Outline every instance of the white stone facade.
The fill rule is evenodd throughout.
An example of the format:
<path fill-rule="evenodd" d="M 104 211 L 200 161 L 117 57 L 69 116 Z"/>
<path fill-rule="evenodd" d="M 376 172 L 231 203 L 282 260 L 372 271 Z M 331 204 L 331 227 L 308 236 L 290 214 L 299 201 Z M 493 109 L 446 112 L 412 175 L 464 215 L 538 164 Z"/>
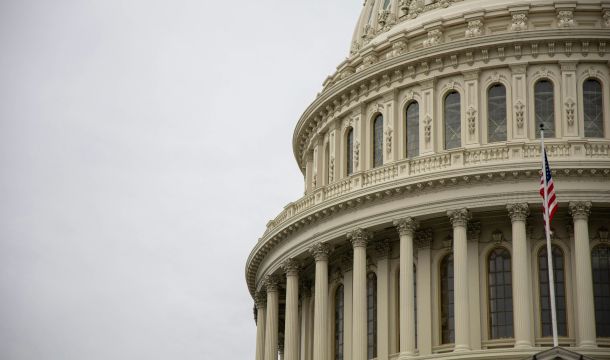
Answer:
<path fill-rule="evenodd" d="M 600 279 L 600 249 L 610 248 L 610 55 L 605 48 L 610 42 L 610 1 L 398 0 L 366 0 L 356 28 L 349 58 L 325 81 L 323 90 L 298 121 L 293 138 L 293 150 L 304 175 L 305 193 L 267 224 L 267 229 L 252 250 L 246 265 L 246 281 L 256 303 L 257 331 L 257 360 L 276 360 L 278 353 L 286 360 L 346 360 L 422 358 L 522 359 L 533 356 L 553 344 L 546 329 L 544 270 L 541 261 L 545 243 L 539 189 L 540 149 L 536 126 L 542 121 L 551 135 L 546 141 L 560 208 L 552 222 L 554 246 L 561 259 L 563 319 L 560 346 L 595 359 L 610 359 L 610 337 L 603 326 L 610 321 Z M 505 259 L 501 290 L 496 279 L 500 271 L 491 264 L 495 258 Z"/>

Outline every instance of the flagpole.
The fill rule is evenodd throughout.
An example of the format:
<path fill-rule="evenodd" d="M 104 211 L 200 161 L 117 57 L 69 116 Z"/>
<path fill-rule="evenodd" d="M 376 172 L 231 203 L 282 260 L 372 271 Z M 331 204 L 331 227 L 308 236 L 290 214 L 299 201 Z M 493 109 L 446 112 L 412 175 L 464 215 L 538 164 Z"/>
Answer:
<path fill-rule="evenodd" d="M 541 122 L 540 128 L 542 167 L 542 176 L 544 180 L 544 201 L 543 210 L 544 214 L 547 254 L 548 267 L 549 289 L 551 308 L 552 331 L 553 339 L 553 346 L 557 348 L 558 344 L 557 325 L 555 296 L 553 264 L 550 231 L 549 211 L 548 200 L 548 188 L 546 172 L 546 154 L 544 144 L 544 126 Z"/>

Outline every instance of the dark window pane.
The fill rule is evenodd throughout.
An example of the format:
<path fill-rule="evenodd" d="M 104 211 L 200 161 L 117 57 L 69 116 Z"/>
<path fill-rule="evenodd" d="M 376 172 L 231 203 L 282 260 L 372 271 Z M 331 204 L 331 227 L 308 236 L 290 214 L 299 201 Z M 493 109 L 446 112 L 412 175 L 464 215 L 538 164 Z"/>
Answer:
<path fill-rule="evenodd" d="M 534 93 L 535 99 L 535 122 L 536 130 L 535 128 L 536 137 L 540 137 L 539 127 L 542 122 L 544 124 L 545 136 L 551 138 L 555 137 L 554 101 L 554 93 L 553 84 L 548 80 L 544 79 L 539 81 L 535 85 Z"/>
<path fill-rule="evenodd" d="M 543 337 L 548 337 L 552 336 L 552 324 L 551 315 L 550 294 L 548 274 L 547 250 L 544 246 L 540 251 L 538 256 L 539 272 L 539 286 L 541 314 L 541 328 Z M 565 309 L 566 305 L 564 273 L 564 266 L 563 253 L 560 248 L 556 246 L 552 246 L 553 271 L 554 281 L 556 309 Z M 567 336 L 567 320 L 566 313 L 557 311 L 557 327 L 559 336 Z"/>
<path fill-rule="evenodd" d="M 453 91 L 446 96 L 444 102 L 445 147 L 445 149 L 453 149 L 461 146 L 461 119 L 460 96 L 458 92 Z"/>
<path fill-rule="evenodd" d="M 368 359 L 374 359 L 377 355 L 377 281 L 375 273 L 369 273 L 367 277 L 367 349 Z"/>
<path fill-rule="evenodd" d="M 603 119 L 603 95 L 601 83 L 594 79 L 588 79 L 583 84 L 583 99 L 584 127 L 585 137 L 596 137 L 600 138 L 604 136 Z"/>
<path fill-rule="evenodd" d="M 610 282 L 608 274 L 610 273 L 610 246 L 606 245 L 597 245 L 592 251 L 591 255 L 593 264 L 592 269 L 594 277 L 593 285 L 594 289 L 595 311 L 596 331 L 597 337 L 610 337 Z"/>
<path fill-rule="evenodd" d="M 374 159 L 373 166 L 376 167 L 383 165 L 383 117 L 380 113 L 374 120 L 373 139 L 373 145 Z"/>
<path fill-rule="evenodd" d="M 353 128 L 350 127 L 347 134 L 347 149 L 346 153 L 347 159 L 346 164 L 347 162 L 347 174 L 348 176 L 352 174 L 353 172 L 353 139 L 354 133 Z"/>
<path fill-rule="evenodd" d="M 455 330 L 454 325 L 454 303 L 453 280 L 453 257 L 451 253 L 450 255 L 445 256 L 441 262 L 440 274 L 441 286 L 441 316 L 442 344 L 454 343 Z"/>
<path fill-rule="evenodd" d="M 406 108 L 406 141 L 407 157 L 410 158 L 415 157 L 419 155 L 419 106 L 417 102 L 413 102 Z"/>
<path fill-rule="evenodd" d="M 489 303 L 489 312 L 490 334 L 491 339 L 505 338 L 509 338 L 513 337 L 513 319 L 512 296 L 512 281 L 510 261 L 511 261 L 510 253 L 505 248 L 496 248 L 491 252 L 488 262 Z"/>
<path fill-rule="evenodd" d="M 488 93 L 488 142 L 506 141 L 507 137 L 507 121 L 506 98 L 506 90 L 504 86 L 500 84 L 495 84 L 489 88 Z"/>
<path fill-rule="evenodd" d="M 344 323 L 343 319 L 344 309 L 344 289 L 342 284 L 337 289 L 335 295 L 335 360 L 343 360 L 343 353 Z"/>

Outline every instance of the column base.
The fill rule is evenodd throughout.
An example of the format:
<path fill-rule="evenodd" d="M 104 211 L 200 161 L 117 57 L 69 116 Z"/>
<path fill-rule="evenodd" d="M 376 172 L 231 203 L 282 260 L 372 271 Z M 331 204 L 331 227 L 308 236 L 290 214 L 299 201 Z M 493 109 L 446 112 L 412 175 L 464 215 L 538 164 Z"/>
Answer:
<path fill-rule="evenodd" d="M 532 347 L 532 343 L 528 341 L 517 341 L 514 346 L 514 348 L 519 349 L 527 349 Z"/>
<path fill-rule="evenodd" d="M 398 360 L 404 360 L 411 359 L 418 356 L 419 354 L 416 352 L 401 352 L 398 358 Z"/>
<path fill-rule="evenodd" d="M 589 349 L 593 348 L 597 348 L 597 345 L 595 341 L 581 341 L 577 346 L 581 348 L 585 348 Z"/>
<path fill-rule="evenodd" d="M 471 350 L 469 346 L 470 345 L 455 345 L 453 352 L 458 352 L 469 351 Z"/>

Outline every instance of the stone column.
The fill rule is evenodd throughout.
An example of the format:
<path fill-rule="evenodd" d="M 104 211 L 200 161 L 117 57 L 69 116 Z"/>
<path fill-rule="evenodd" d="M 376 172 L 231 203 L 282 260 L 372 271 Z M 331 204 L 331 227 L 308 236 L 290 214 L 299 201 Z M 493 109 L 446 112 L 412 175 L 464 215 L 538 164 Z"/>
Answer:
<path fill-rule="evenodd" d="M 299 332 L 298 309 L 299 265 L 294 259 L 290 258 L 285 261 L 282 265 L 282 269 L 286 272 L 286 289 L 285 312 L 284 350 L 284 356 L 286 360 L 298 360 L 299 352 Z"/>
<path fill-rule="evenodd" d="M 577 329 L 577 343 L 579 347 L 596 347 L 596 331 L 595 326 L 594 299 L 592 275 L 591 258 L 588 229 L 588 218 L 592 204 L 588 201 L 575 201 L 569 203 L 570 212 L 574 221 L 574 257 L 576 281 L 576 311 L 578 328 Z"/>
<path fill-rule="evenodd" d="M 351 254 L 345 256 L 341 259 L 343 271 L 344 301 L 344 359 L 352 359 L 352 324 L 353 314 L 352 310 L 353 286 L 353 259 Z"/>
<path fill-rule="evenodd" d="M 311 358 L 310 346 L 309 327 L 311 326 L 309 318 L 310 312 L 310 307 L 311 288 L 308 282 L 303 281 L 302 287 L 300 291 L 301 301 L 301 325 L 300 336 L 301 340 L 300 349 L 300 360 L 310 360 Z"/>
<path fill-rule="evenodd" d="M 259 292 L 256 296 L 257 320 L 257 326 L 256 349 L 256 360 L 264 360 L 265 350 L 265 322 L 266 302 L 265 293 Z"/>
<path fill-rule="evenodd" d="M 419 355 L 428 355 L 432 354 L 432 299 L 431 282 L 431 246 L 433 237 L 432 228 L 427 228 L 416 233 L 415 238 L 417 246 L 417 279 L 416 283 L 417 289 L 417 347 Z"/>
<path fill-rule="evenodd" d="M 328 331 L 328 317 L 329 313 L 328 304 L 329 293 L 328 284 L 328 258 L 330 251 L 329 245 L 325 243 L 316 243 L 310 248 L 310 252 L 315 260 L 315 280 L 314 319 L 313 360 L 327 360 L 328 340 L 329 336 Z"/>
<path fill-rule="evenodd" d="M 507 204 L 507 208 L 512 224 L 512 273 L 513 295 L 514 325 L 515 348 L 526 348 L 532 346 L 532 340 L 530 310 L 532 306 L 531 283 L 530 266 L 528 262 L 528 254 L 526 226 L 526 219 L 529 214 L 528 203 Z"/>
<path fill-rule="evenodd" d="M 278 339 L 279 335 L 278 331 L 279 323 L 279 282 L 277 278 L 273 276 L 267 276 L 265 280 L 267 295 L 267 309 L 266 313 L 267 317 L 266 321 L 265 342 L 265 360 L 277 360 L 278 354 Z"/>
<path fill-rule="evenodd" d="M 410 217 L 398 220 L 394 220 L 394 224 L 399 232 L 400 242 L 399 305 L 400 337 L 399 348 L 401 353 L 405 353 L 411 355 L 415 353 L 415 311 L 413 261 L 414 257 L 413 252 L 413 242 L 414 232 L 418 226 L 418 222 Z"/>
<path fill-rule="evenodd" d="M 460 209 L 458 210 L 452 210 L 447 212 L 453 227 L 453 247 L 454 269 L 454 310 L 455 332 L 455 340 L 454 351 L 459 351 L 470 350 L 470 327 L 469 304 L 468 277 L 467 240 L 467 225 L 470 215 L 467 209 Z"/>
<path fill-rule="evenodd" d="M 352 352 L 352 360 L 366 360 L 367 352 L 367 303 L 366 280 L 366 245 L 371 236 L 368 232 L 362 229 L 357 229 L 346 235 L 351 242 L 353 247 L 353 257 L 354 261 L 353 266 L 353 317 L 352 340 L 353 347 Z"/>
<path fill-rule="evenodd" d="M 389 356 L 389 304 L 390 278 L 389 259 L 391 248 L 391 243 L 387 240 L 383 240 L 375 244 L 376 251 L 378 259 L 377 264 L 377 356 L 377 360 L 387 360 Z"/>

